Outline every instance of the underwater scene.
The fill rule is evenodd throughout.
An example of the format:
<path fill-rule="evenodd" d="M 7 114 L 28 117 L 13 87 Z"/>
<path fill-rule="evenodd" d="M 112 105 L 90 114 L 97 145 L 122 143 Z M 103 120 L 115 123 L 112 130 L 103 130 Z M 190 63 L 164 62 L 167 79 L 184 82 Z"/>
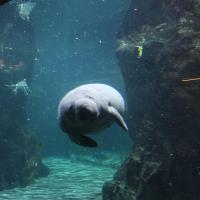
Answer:
<path fill-rule="evenodd" d="M 39 0 L 0 0 L 0 189 L 0 200 L 141 200 L 200 200 L 200 122 L 200 14 L 200 1 L 196 0 Z"/>

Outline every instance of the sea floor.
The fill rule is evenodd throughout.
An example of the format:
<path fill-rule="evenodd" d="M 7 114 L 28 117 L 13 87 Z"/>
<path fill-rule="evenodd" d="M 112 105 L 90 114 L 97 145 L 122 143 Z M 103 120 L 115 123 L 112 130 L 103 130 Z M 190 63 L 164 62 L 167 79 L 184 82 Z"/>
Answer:
<path fill-rule="evenodd" d="M 23 188 L 17 188 L 6 190 L 0 192 L 0 200 L 102 200 L 101 193 L 102 187 L 105 181 L 111 180 L 117 168 L 121 163 L 123 158 L 118 155 L 106 155 L 106 152 L 104 157 L 100 159 L 90 156 L 78 156 L 74 155 L 69 158 L 50 157 L 43 160 L 43 162 L 50 168 L 50 173 L 48 177 L 40 178 L 35 181 L 35 183 Z"/>

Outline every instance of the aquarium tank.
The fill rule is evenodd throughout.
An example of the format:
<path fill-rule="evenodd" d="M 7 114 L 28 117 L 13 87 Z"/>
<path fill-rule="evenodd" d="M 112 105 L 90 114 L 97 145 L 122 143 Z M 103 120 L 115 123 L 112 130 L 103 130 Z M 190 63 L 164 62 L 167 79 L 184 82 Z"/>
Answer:
<path fill-rule="evenodd" d="M 199 189 L 200 181 L 200 103 L 200 1 L 196 0 L 56 0 L 0 0 L 0 168 L 0 200 L 142 200 L 200 200 L 200 193 Z"/>

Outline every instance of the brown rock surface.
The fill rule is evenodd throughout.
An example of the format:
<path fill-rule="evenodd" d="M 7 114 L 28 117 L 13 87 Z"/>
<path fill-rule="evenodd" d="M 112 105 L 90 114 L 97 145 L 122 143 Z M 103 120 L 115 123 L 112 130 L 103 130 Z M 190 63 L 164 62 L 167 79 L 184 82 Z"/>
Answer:
<path fill-rule="evenodd" d="M 167 1 L 163 0 L 134 0 L 131 4 L 118 35 L 118 45 L 116 53 L 124 79 L 127 92 L 129 108 L 128 121 L 130 133 L 134 143 L 132 152 L 129 158 L 118 171 L 115 176 L 113 181 L 105 184 L 103 190 L 104 200 L 200 200 L 200 194 L 199 188 L 200 182 L 200 125 L 199 121 L 200 117 L 200 83 L 199 79 L 200 75 L 200 2 L 195 0 L 171 0 Z M 139 53 L 139 48 L 142 48 L 142 57 Z M 187 80 L 192 78 L 197 78 L 197 80 Z"/>

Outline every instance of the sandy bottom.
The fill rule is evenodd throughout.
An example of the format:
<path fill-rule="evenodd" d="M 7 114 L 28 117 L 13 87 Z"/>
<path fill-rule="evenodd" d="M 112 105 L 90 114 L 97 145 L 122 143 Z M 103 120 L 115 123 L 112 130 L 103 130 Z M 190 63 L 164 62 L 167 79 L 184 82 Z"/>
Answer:
<path fill-rule="evenodd" d="M 44 163 L 48 166 L 50 170 L 50 174 L 48 177 L 42 178 L 37 179 L 34 184 L 32 184 L 24 188 L 17 188 L 6 190 L 0 192 L 0 200 L 45 200 L 98 200 L 102 200 L 101 193 L 102 187 L 105 181 L 111 180 L 117 168 L 120 164 L 122 162 L 122 158 L 116 155 L 106 155 L 106 153 L 104 158 L 98 159 L 91 157 L 81 157 L 73 156 L 69 159 L 70 158 L 64 158 L 50 157 L 43 160 Z"/>

